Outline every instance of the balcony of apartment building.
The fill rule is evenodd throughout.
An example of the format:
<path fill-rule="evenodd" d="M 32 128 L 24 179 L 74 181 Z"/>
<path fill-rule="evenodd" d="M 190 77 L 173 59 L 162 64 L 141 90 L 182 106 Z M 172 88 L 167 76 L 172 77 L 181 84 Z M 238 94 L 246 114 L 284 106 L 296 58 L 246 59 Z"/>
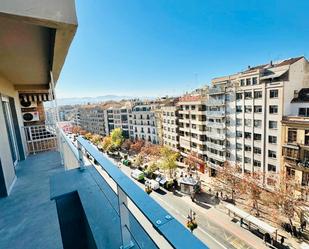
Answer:
<path fill-rule="evenodd" d="M 223 98 L 211 98 L 213 99 L 209 99 L 206 103 L 207 106 L 212 106 L 210 107 L 219 106 L 224 106 L 225 104 L 225 99 Z"/>
<path fill-rule="evenodd" d="M 224 94 L 225 92 L 225 87 L 223 86 L 214 86 L 210 88 L 209 89 L 208 95 L 209 93 L 209 95 L 213 95 Z"/>
<path fill-rule="evenodd" d="M 226 125 L 225 127 L 225 122 L 217 122 L 213 119 L 207 119 L 206 122 L 206 126 L 209 127 L 220 129 L 225 129 Z"/>
<path fill-rule="evenodd" d="M 225 133 L 218 133 L 216 129 L 212 128 L 211 127 L 211 131 L 209 128 L 206 132 L 206 136 L 209 138 L 216 140 L 225 140 L 226 136 L 225 137 Z"/>
<path fill-rule="evenodd" d="M 206 111 L 206 116 L 209 117 L 221 118 L 225 117 L 225 111 L 223 110 L 210 110 Z"/>

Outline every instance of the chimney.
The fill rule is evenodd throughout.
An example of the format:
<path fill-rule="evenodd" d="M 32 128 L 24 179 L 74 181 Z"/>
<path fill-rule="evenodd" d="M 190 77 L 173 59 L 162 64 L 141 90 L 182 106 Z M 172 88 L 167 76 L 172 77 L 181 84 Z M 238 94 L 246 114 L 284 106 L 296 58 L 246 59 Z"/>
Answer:
<path fill-rule="evenodd" d="M 251 67 L 249 66 L 251 65 L 248 65 L 248 69 L 249 71 Z"/>
<path fill-rule="evenodd" d="M 270 64 L 271 68 L 273 65 L 273 61 L 271 59 Z"/>

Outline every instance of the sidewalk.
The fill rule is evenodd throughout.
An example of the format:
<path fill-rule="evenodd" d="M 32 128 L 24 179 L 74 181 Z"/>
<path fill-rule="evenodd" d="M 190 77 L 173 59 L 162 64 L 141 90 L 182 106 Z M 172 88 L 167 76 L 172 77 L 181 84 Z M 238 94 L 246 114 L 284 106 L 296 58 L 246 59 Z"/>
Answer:
<path fill-rule="evenodd" d="M 233 239 L 232 236 L 228 236 L 227 240 L 232 239 L 233 240 L 228 242 L 232 243 L 236 248 L 247 248 L 241 244 L 242 240 L 246 244 L 253 248 L 259 249 L 263 249 L 270 248 L 265 245 L 263 240 L 256 236 L 252 233 L 244 228 L 240 227 L 240 225 L 232 222 L 232 218 L 227 215 L 224 211 L 223 207 L 220 209 L 207 202 L 207 204 L 213 207 L 206 209 L 195 203 L 194 204 L 188 196 L 182 199 L 187 202 L 193 209 L 204 214 L 208 220 L 221 228 L 227 230 L 231 234 L 235 236 Z M 205 202 L 200 202 L 203 203 Z"/>
<path fill-rule="evenodd" d="M 284 245 L 285 245 L 292 249 L 293 248 L 299 248 L 299 243 L 294 240 L 289 234 L 282 230 L 283 229 L 278 228 L 278 234 L 281 234 L 285 236 L 286 237 Z M 202 181 L 202 187 L 204 190 L 204 192 L 207 192 L 209 188 L 214 189 L 212 186 L 211 179 L 210 177 L 204 174 L 199 174 L 200 178 Z M 232 220 L 232 218 L 228 216 L 226 210 L 224 206 L 224 204 L 219 204 L 214 206 L 213 210 L 216 210 L 222 214 L 222 213 L 230 219 L 228 220 Z M 263 240 L 256 236 L 252 233 L 244 228 L 241 228 L 241 229 L 246 231 L 252 235 L 258 240 L 262 241 L 262 242 L 264 245 Z M 230 223 L 234 225 L 237 225 L 231 221 L 227 222 Z M 221 203 L 225 203 L 223 202 L 221 201 Z M 240 228 L 239 224 L 238 227 Z M 227 224 L 226 224 L 227 226 L 229 225 Z M 203 187 L 204 185 L 204 189 Z"/>

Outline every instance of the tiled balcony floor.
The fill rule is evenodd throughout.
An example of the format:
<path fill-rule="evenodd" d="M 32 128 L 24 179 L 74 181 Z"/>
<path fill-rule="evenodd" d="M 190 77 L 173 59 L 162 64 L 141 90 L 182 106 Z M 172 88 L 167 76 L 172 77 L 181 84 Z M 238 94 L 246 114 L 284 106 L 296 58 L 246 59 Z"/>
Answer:
<path fill-rule="evenodd" d="M 58 249 L 62 248 L 61 236 L 59 226 L 55 202 L 50 201 L 50 190 L 49 177 L 54 174 L 64 170 L 60 163 L 60 156 L 58 152 L 51 151 L 29 156 L 26 160 L 19 163 L 16 169 L 17 180 L 9 197 L 4 198 L 0 198 L 0 249 L 18 249 L 23 248 L 36 249 L 40 248 L 49 249 Z"/>

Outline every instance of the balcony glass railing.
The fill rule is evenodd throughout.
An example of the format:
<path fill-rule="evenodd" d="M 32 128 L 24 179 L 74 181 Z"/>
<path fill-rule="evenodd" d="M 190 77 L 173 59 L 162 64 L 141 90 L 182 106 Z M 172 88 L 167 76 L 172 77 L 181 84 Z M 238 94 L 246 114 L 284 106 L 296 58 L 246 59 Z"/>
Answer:
<path fill-rule="evenodd" d="M 225 111 L 207 111 L 206 114 L 206 116 L 211 117 L 224 117 L 225 115 Z"/>
<path fill-rule="evenodd" d="M 124 248 L 146 248 L 180 248 L 182 249 L 193 248 L 197 249 L 202 248 L 208 248 L 171 215 L 154 200 L 150 197 L 115 165 L 103 154 L 94 146 L 82 137 L 78 137 L 76 142 L 70 138 L 66 137 L 64 133 L 60 132 L 62 144 L 62 152 L 65 165 L 67 161 L 66 158 L 75 157 L 74 162 L 82 168 L 84 168 L 88 158 L 95 162 L 96 168 L 98 172 L 103 170 L 104 174 L 101 172 L 102 179 L 106 182 L 106 187 L 110 188 L 111 196 L 106 196 L 117 210 L 120 220 L 121 226 L 113 229 L 121 229 L 121 234 Z"/>

